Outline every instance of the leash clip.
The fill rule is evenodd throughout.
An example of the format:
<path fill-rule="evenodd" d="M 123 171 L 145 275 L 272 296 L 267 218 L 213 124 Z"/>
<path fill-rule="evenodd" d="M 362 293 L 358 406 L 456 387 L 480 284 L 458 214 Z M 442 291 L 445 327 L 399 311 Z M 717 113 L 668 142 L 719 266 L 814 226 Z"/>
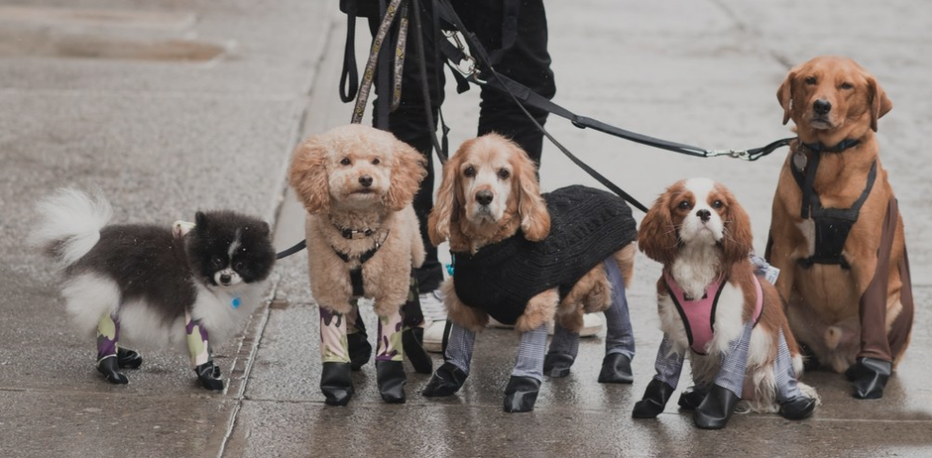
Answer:
<path fill-rule="evenodd" d="M 467 79 L 470 79 L 478 74 L 476 59 L 466 52 L 468 50 L 461 39 L 460 40 L 459 32 L 454 30 L 445 30 L 443 33 L 446 39 L 454 41 L 456 47 L 462 55 L 462 59 L 450 67 L 455 70 Z"/>
<path fill-rule="evenodd" d="M 711 157 L 726 156 L 747 161 L 753 161 L 758 158 L 754 156 L 746 150 L 738 150 L 730 149 L 728 150 L 711 150 L 707 152 L 706 157 Z"/>

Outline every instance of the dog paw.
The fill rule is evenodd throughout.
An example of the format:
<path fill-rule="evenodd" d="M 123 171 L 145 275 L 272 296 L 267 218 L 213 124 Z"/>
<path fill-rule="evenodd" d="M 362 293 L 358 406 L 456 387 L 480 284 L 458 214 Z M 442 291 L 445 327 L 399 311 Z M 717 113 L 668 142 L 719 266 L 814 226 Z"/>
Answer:
<path fill-rule="evenodd" d="M 110 384 L 128 384 L 128 378 L 118 371 L 118 364 L 116 356 L 109 356 L 99 361 L 97 367 L 98 373 L 99 371 Z"/>
<path fill-rule="evenodd" d="M 544 374 L 553 378 L 560 378 L 568 376 L 575 359 L 574 356 L 566 353 L 558 352 L 550 352 L 545 355 L 544 362 Z"/>
<path fill-rule="evenodd" d="M 504 407 L 504 411 L 510 413 L 529 412 L 533 411 L 539 392 L 541 381 L 531 377 L 519 376 L 511 376 L 508 384 L 505 390 Z"/>
<path fill-rule="evenodd" d="M 224 387 L 224 384 L 221 378 L 221 372 L 219 367 L 215 365 L 212 361 L 207 361 L 209 362 L 200 365 L 195 368 L 195 371 L 202 386 L 206 389 L 214 391 L 222 391 Z"/>

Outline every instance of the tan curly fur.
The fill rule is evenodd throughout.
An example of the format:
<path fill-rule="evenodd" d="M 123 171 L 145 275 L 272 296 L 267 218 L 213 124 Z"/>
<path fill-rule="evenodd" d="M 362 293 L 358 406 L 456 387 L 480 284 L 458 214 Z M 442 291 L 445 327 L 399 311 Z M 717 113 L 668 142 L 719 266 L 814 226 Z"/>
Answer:
<path fill-rule="evenodd" d="M 396 313 L 407 299 L 411 268 L 423 264 L 425 253 L 416 216 L 410 203 L 426 173 L 421 154 L 389 133 L 365 126 L 355 124 L 337 128 L 309 138 L 295 148 L 288 181 L 307 210 L 306 231 L 310 281 L 314 296 L 318 303 L 339 313 L 347 313 L 351 310 L 352 288 L 348 271 L 360 265 L 357 257 L 380 243 L 380 247 L 374 256 L 362 265 L 364 296 L 373 298 L 375 312 L 382 317 Z M 341 228 L 373 231 L 371 236 L 354 239 L 344 239 Z M 335 251 L 339 251 L 351 257 L 350 262 L 344 262 Z"/>

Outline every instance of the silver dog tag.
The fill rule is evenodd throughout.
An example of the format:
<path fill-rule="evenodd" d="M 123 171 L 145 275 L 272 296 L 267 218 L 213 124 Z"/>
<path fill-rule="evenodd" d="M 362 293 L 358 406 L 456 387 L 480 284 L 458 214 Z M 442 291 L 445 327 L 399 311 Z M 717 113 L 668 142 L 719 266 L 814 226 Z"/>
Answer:
<path fill-rule="evenodd" d="M 805 154 L 800 152 L 796 152 L 793 156 L 793 164 L 796 169 L 800 171 L 804 170 L 807 164 L 808 160 Z"/>

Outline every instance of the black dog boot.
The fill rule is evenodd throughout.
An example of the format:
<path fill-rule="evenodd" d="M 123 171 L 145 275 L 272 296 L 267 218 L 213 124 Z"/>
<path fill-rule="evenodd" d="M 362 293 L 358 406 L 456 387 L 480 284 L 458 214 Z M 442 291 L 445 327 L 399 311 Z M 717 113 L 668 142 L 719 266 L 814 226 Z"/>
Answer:
<path fill-rule="evenodd" d="M 821 366 L 821 362 L 811 349 L 804 343 L 798 341 L 799 350 L 803 357 L 804 372 L 809 372 L 817 370 Z"/>
<path fill-rule="evenodd" d="M 320 386 L 321 390 L 325 396 L 325 404 L 335 406 L 343 406 L 347 404 L 354 392 L 351 377 L 351 363 L 329 362 L 324 362 L 322 369 Z"/>
<path fill-rule="evenodd" d="M 377 379 L 378 388 L 382 398 L 387 403 L 404 403 L 406 399 L 405 394 L 404 387 L 406 383 L 406 378 L 402 361 L 376 361 Z"/>
<path fill-rule="evenodd" d="M 426 374 L 430 374 L 433 370 L 431 357 L 422 346 L 424 329 L 420 327 L 411 327 L 404 330 L 402 334 L 402 346 L 405 355 L 410 362 L 417 373 Z"/>
<path fill-rule="evenodd" d="M 725 427 L 736 407 L 740 399 L 736 394 L 729 390 L 718 385 L 713 385 L 708 394 L 702 402 L 696 409 L 694 413 L 694 421 L 697 427 L 701 429 L 720 429 Z"/>
<path fill-rule="evenodd" d="M 569 375 L 571 367 L 574 363 L 575 357 L 569 354 L 561 352 L 548 352 L 545 356 L 543 370 L 544 374 L 553 378 L 561 378 Z"/>
<path fill-rule="evenodd" d="M 632 413 L 632 417 L 641 419 L 656 418 L 664 409 L 666 404 L 675 389 L 667 383 L 653 378 L 646 388 L 645 393 L 642 399 L 636 403 Z"/>
<path fill-rule="evenodd" d="M 119 368 L 138 369 L 142 363 L 142 357 L 137 351 L 121 348 L 117 348 L 117 361 Z"/>
<path fill-rule="evenodd" d="M 363 328 L 358 331 L 347 335 L 348 351 L 352 371 L 359 371 L 370 359 L 372 352 L 372 346 L 368 341 L 368 337 Z"/>
<path fill-rule="evenodd" d="M 538 395 L 541 382 L 531 377 L 521 376 L 511 376 L 508 384 L 505 390 L 504 407 L 504 411 L 510 413 L 529 412 L 533 410 Z"/>
<path fill-rule="evenodd" d="M 195 367 L 195 371 L 202 386 L 209 390 L 218 391 L 222 391 L 225 386 L 221 377 L 221 372 L 218 366 L 214 365 L 213 361 L 209 361 L 207 362 Z"/>
<path fill-rule="evenodd" d="M 878 399 L 882 397 L 884 388 L 887 381 L 892 373 L 892 364 L 891 362 L 869 357 L 862 357 L 857 359 L 856 364 L 851 366 L 846 372 L 847 378 L 851 381 L 854 388 L 853 397 L 860 399 Z"/>
<path fill-rule="evenodd" d="M 790 420 L 801 420 L 810 417 L 815 409 L 817 403 L 816 399 L 800 395 L 793 399 L 781 403 L 779 414 L 784 418 Z"/>
<path fill-rule="evenodd" d="M 112 384 L 128 384 L 128 378 L 118 371 L 118 358 L 111 355 L 104 358 L 98 361 L 97 368 L 98 372 L 104 375 L 105 379 Z"/>
<path fill-rule="evenodd" d="M 446 362 L 438 368 L 422 393 L 426 397 L 445 397 L 453 395 L 461 388 L 468 375 L 452 363 Z"/>
<path fill-rule="evenodd" d="M 598 379 L 598 383 L 608 383 L 629 384 L 633 383 L 633 375 L 630 363 L 630 359 L 626 355 L 619 353 L 611 353 L 604 357 L 601 370 Z"/>
<path fill-rule="evenodd" d="M 692 386 L 683 391 L 680 396 L 678 402 L 679 407 L 683 410 L 696 410 L 710 391 L 707 387 Z"/>

